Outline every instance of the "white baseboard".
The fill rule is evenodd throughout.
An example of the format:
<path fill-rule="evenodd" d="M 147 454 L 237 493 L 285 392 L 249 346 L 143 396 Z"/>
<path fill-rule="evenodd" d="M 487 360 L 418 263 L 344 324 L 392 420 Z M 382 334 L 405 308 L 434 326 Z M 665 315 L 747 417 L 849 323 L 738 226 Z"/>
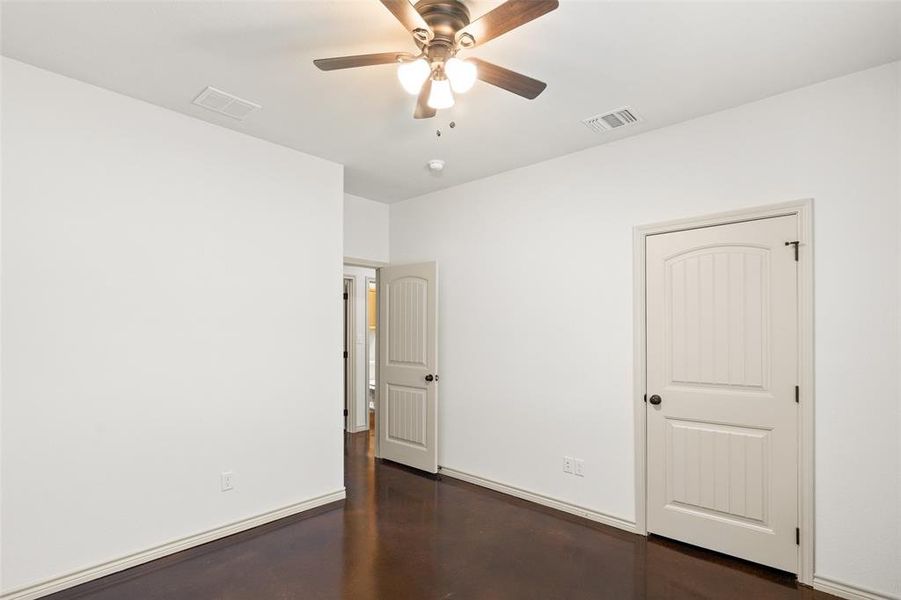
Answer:
<path fill-rule="evenodd" d="M 367 425 L 353 426 L 348 429 L 348 433 L 358 433 L 369 430 L 369 428 L 368 423 Z"/>
<path fill-rule="evenodd" d="M 0 595 L 0 600 L 33 600 L 66 589 L 203 544 L 337 501 L 345 499 L 347 492 L 343 489 L 278 509 L 158 546 L 42 582 L 6 592 Z"/>
<path fill-rule="evenodd" d="M 882 593 L 848 584 L 826 577 L 815 575 L 813 581 L 813 588 L 848 600 L 901 600 L 900 596 Z"/>
<path fill-rule="evenodd" d="M 632 533 L 638 533 L 635 522 L 630 521 L 576 505 L 540 494 L 446 467 L 439 467 L 439 472 L 443 475 L 470 483 L 554 509 L 581 517 Z"/>

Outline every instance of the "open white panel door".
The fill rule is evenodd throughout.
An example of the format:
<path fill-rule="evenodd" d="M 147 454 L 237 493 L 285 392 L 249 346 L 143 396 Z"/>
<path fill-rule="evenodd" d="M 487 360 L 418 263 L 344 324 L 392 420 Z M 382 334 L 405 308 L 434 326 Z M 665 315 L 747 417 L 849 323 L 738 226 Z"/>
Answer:
<path fill-rule="evenodd" d="M 429 263 L 387 267 L 380 270 L 380 292 L 379 355 L 380 367 L 379 422 L 379 456 L 383 458 L 431 473 L 437 473 L 437 264 Z"/>

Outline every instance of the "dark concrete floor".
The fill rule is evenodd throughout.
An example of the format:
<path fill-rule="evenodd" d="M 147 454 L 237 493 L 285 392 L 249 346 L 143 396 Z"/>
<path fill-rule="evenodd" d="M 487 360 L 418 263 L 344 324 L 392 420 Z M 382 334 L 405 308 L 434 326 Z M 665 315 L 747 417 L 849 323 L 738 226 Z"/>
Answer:
<path fill-rule="evenodd" d="M 369 433 L 347 435 L 346 456 L 347 504 L 309 518 L 294 517 L 150 563 L 56 594 L 53 599 L 220 599 L 224 600 L 351 599 L 558 599 L 701 598 L 824 599 L 833 597 L 796 584 L 790 575 L 663 539 L 645 538 L 561 515 L 519 500 L 453 480 L 435 481 L 397 466 L 373 461 Z"/>

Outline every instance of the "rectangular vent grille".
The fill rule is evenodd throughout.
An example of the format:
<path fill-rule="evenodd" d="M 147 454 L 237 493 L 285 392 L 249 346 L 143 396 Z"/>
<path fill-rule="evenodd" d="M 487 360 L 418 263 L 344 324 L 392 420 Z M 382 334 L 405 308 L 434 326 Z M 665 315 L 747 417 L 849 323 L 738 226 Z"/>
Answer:
<path fill-rule="evenodd" d="M 243 120 L 252 112 L 261 108 L 258 104 L 242 99 L 221 90 L 212 87 L 208 87 L 196 97 L 193 103 L 197 105 L 213 111 L 233 118 L 239 120 Z"/>
<path fill-rule="evenodd" d="M 623 108 L 611 112 L 594 116 L 582 121 L 590 130 L 597 132 L 604 132 L 640 122 L 641 119 L 630 108 Z"/>

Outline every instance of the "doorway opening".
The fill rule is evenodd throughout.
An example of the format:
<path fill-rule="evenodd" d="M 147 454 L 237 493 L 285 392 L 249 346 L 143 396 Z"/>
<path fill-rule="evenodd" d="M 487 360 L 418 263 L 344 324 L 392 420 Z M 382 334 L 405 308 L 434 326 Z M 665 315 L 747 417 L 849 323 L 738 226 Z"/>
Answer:
<path fill-rule="evenodd" d="M 372 276 L 365 279 L 366 287 L 366 398 L 367 418 L 370 432 L 375 430 L 375 416 L 377 385 L 377 356 L 378 322 L 378 297 L 376 277 Z"/>
<path fill-rule="evenodd" d="M 437 448 L 438 349 L 437 304 L 437 264 L 433 262 L 399 265 L 373 265 L 345 262 L 344 277 L 349 290 L 345 307 L 345 338 L 348 349 L 345 369 L 347 405 L 346 434 L 356 434 L 367 430 L 374 435 L 373 456 L 420 470 L 433 475 L 438 471 Z"/>
<path fill-rule="evenodd" d="M 344 359 L 345 433 L 359 433 L 372 429 L 374 425 L 372 413 L 375 407 L 378 376 L 375 350 L 378 338 L 376 268 L 345 264 L 343 277 L 344 321 Z"/>

